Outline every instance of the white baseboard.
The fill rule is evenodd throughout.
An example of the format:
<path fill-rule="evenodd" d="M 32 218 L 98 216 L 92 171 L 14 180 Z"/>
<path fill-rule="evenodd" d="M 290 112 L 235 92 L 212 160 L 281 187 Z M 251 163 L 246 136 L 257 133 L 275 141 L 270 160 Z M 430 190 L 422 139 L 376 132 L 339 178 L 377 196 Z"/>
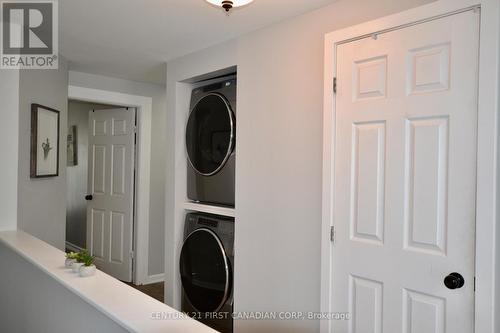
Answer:
<path fill-rule="evenodd" d="M 154 275 L 149 275 L 144 283 L 146 285 L 155 283 L 164 282 L 165 280 L 165 274 L 158 274 Z"/>
<path fill-rule="evenodd" d="M 79 252 L 85 250 L 85 249 L 78 246 L 70 242 L 66 241 L 65 244 L 66 248 L 70 250 L 71 251 L 75 252 Z"/>

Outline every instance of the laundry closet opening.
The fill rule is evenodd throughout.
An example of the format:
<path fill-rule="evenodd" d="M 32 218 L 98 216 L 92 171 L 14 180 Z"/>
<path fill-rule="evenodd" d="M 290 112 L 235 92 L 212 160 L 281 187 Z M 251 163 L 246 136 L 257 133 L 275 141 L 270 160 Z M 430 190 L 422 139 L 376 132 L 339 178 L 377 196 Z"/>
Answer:
<path fill-rule="evenodd" d="M 176 164 L 176 187 L 175 225 L 183 234 L 177 233 L 170 246 L 175 256 L 173 275 L 167 276 L 174 282 L 165 284 L 167 300 L 173 295 L 173 304 L 176 308 L 222 333 L 233 333 L 234 320 L 230 314 L 234 312 L 235 296 L 234 290 L 235 236 L 236 179 L 237 141 L 237 67 L 230 67 L 185 80 L 177 82 L 176 101 L 179 113 L 176 119 L 177 130 L 182 133 L 175 145 L 176 155 L 181 158 Z"/>

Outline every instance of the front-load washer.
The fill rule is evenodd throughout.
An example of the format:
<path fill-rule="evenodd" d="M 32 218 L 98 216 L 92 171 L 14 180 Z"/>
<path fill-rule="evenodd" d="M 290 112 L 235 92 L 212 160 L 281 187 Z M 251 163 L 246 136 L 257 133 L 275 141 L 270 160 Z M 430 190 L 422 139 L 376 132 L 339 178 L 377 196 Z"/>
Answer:
<path fill-rule="evenodd" d="M 180 257 L 180 272 L 182 287 L 181 310 L 187 314 L 222 333 L 233 333 L 233 278 L 234 256 L 234 218 L 198 213 L 188 213 L 186 217 L 183 244 Z"/>
<path fill-rule="evenodd" d="M 228 206 L 234 206 L 235 200 L 235 154 L 236 132 L 236 97 L 237 83 L 235 75 L 223 78 L 208 85 L 197 88 L 192 91 L 190 112 L 186 128 L 186 145 L 188 161 L 187 180 L 187 191 L 188 199 L 192 201 Z"/>

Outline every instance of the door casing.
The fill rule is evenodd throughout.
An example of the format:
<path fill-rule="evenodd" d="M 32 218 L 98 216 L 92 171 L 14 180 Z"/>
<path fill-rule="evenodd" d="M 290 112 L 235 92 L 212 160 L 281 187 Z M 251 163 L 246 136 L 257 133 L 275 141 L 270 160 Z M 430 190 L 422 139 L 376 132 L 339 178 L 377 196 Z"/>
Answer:
<path fill-rule="evenodd" d="M 151 275 L 148 274 L 149 244 L 150 176 L 151 148 L 151 132 L 152 110 L 152 98 L 148 97 L 133 95 L 98 89 L 87 88 L 69 85 L 68 90 L 68 98 L 88 102 L 113 105 L 127 107 L 136 107 L 137 113 L 136 175 L 134 226 L 134 262 L 133 283 L 139 285 L 165 281 L 165 274 Z"/>
<path fill-rule="evenodd" d="M 335 107 L 334 80 L 336 76 L 336 46 L 340 44 L 412 25 L 467 10 L 481 10 L 479 74 L 478 83 L 478 131 L 477 154 L 476 221 L 475 272 L 476 279 L 475 308 L 475 332 L 495 333 L 495 315 L 500 309 L 495 308 L 496 300 L 500 299 L 496 294 L 495 272 L 500 269 L 500 264 L 495 264 L 495 249 L 499 239 L 495 225 L 497 213 L 496 208 L 497 151 L 498 127 L 497 123 L 499 78 L 500 30 L 499 32 L 500 6 L 497 0 L 441 0 L 434 3 L 327 34 L 325 38 L 324 127 L 323 162 L 323 199 L 321 249 L 321 311 L 331 313 L 331 280 L 333 275 L 332 254 L 335 249 L 331 241 L 332 212 L 334 199 L 333 182 L 334 169 Z M 321 333 L 331 332 L 330 321 L 324 319 L 321 323 Z"/>

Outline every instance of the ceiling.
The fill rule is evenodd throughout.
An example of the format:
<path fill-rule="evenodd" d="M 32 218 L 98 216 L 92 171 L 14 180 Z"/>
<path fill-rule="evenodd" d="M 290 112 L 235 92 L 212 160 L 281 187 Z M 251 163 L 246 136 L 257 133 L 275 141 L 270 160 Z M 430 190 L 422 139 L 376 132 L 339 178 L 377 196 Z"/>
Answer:
<path fill-rule="evenodd" d="M 253 31 L 276 22 L 325 6 L 339 0 L 257 0 L 249 6 L 236 9 L 228 16 L 220 9 L 209 4 L 203 0 L 65 0 L 59 2 L 61 39 L 60 40 L 60 53 L 70 61 L 71 69 L 90 73 L 106 75 L 138 81 L 165 84 L 165 62 L 169 60 L 222 42 L 248 32 Z"/>

